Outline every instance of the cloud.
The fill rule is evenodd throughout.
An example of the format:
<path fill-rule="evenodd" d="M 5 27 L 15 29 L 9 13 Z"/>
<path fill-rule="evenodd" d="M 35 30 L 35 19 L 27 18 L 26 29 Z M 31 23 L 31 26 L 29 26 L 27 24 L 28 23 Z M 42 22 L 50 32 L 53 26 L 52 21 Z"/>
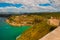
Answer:
<path fill-rule="evenodd" d="M 51 0 L 13 0 L 13 1 L 12 0 L 0 0 L 0 2 L 4 2 L 4 3 L 11 3 L 12 5 L 11 6 L 9 5 L 9 6 L 7 6 L 4 8 L 4 7 L 0 7 L 0 12 L 23 12 L 24 13 L 24 12 L 57 12 L 58 11 L 58 12 L 60 11 L 60 4 L 58 3 L 57 6 L 55 7 L 54 3 L 51 3 Z M 16 5 L 15 4 L 23 4 L 23 6 L 20 8 L 20 7 L 18 7 L 19 5 L 16 7 Z M 57 1 L 58 2 L 58 1 Z M 48 4 L 47 4 L 48 3 Z M 55 4 L 56 4 L 56 3 Z M 40 4 L 40 5 L 39 4 Z M 59 5 L 58 5 L 59 4 Z M 1 5 L 0 5 L 1 6 Z M 13 5 L 13 6 L 12 6 Z M 18 8 L 17 7 L 18 7 Z M 58 8 L 59 7 L 59 8 Z"/>
<path fill-rule="evenodd" d="M 50 6 L 48 7 L 43 8 L 45 7 L 33 7 L 35 8 L 32 7 L 31 9 L 26 7 L 20 8 L 12 7 L 0 8 L 0 12 L 18 12 L 22 13 L 26 12 L 30 13 L 28 12 L 49 12 L 58 11 L 54 9 L 54 8 Z"/>

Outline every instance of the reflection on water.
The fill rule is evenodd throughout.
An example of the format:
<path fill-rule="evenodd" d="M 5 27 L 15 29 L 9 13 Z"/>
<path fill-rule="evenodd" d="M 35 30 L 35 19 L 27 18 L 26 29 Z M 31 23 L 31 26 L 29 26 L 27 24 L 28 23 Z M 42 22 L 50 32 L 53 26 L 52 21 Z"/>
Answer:
<path fill-rule="evenodd" d="M 5 22 L 5 19 L 7 18 L 4 18 L 0 17 L 0 40 L 16 40 L 16 37 L 21 34 L 26 30 L 29 28 L 31 28 L 27 26 L 15 27 L 14 27 Z"/>

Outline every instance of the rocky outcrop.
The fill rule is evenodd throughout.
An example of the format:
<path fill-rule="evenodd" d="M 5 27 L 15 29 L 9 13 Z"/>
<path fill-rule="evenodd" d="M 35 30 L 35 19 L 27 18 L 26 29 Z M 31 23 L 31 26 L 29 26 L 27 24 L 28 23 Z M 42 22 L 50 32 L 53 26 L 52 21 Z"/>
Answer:
<path fill-rule="evenodd" d="M 60 24 L 60 20 L 52 17 L 53 18 L 48 19 L 48 22 L 46 22 L 50 25 L 55 26 L 59 26 Z"/>

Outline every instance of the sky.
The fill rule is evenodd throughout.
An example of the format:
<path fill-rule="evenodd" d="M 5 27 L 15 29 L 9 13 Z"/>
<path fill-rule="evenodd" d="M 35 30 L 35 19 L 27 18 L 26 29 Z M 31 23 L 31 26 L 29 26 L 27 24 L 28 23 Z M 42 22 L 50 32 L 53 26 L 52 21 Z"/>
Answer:
<path fill-rule="evenodd" d="M 3 7 L 1 8 L 6 7 L 13 7 L 11 6 L 19 8 L 20 7 L 24 5 L 20 4 L 15 3 L 17 4 L 9 3 L 2 2 L 1 4 L 0 2 L 0 7 Z"/>
<path fill-rule="evenodd" d="M 60 12 L 60 0 L 12 0 L 14 1 L 10 0 L 0 0 L 0 12 Z"/>

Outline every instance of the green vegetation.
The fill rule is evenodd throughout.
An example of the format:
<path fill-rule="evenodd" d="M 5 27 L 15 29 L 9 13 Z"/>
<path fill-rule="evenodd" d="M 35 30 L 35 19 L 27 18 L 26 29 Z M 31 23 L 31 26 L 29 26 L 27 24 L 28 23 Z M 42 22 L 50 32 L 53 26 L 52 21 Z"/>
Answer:
<path fill-rule="evenodd" d="M 25 32 L 19 37 L 18 36 L 17 40 L 37 40 L 41 38 L 46 35 L 46 34 L 50 32 L 56 28 L 56 26 L 49 25 L 47 24 L 47 20 L 52 16 L 58 18 L 60 18 L 60 14 L 59 13 L 57 14 L 55 13 L 51 14 L 48 13 L 44 14 L 34 14 L 34 15 L 35 17 L 35 21 L 33 22 L 35 22 L 32 27 L 33 28 L 31 28 Z M 29 15 L 33 15 L 33 14 L 29 14 Z M 38 15 L 37 17 L 35 16 Z"/>
<path fill-rule="evenodd" d="M 37 24 L 34 24 L 34 26 L 22 34 L 21 37 L 17 38 L 17 40 L 37 40 L 39 39 L 51 31 L 56 28 L 47 24 L 44 20 L 44 21 Z M 53 28 L 52 27 L 53 27 Z M 52 29 L 51 28 L 52 28 Z"/>

